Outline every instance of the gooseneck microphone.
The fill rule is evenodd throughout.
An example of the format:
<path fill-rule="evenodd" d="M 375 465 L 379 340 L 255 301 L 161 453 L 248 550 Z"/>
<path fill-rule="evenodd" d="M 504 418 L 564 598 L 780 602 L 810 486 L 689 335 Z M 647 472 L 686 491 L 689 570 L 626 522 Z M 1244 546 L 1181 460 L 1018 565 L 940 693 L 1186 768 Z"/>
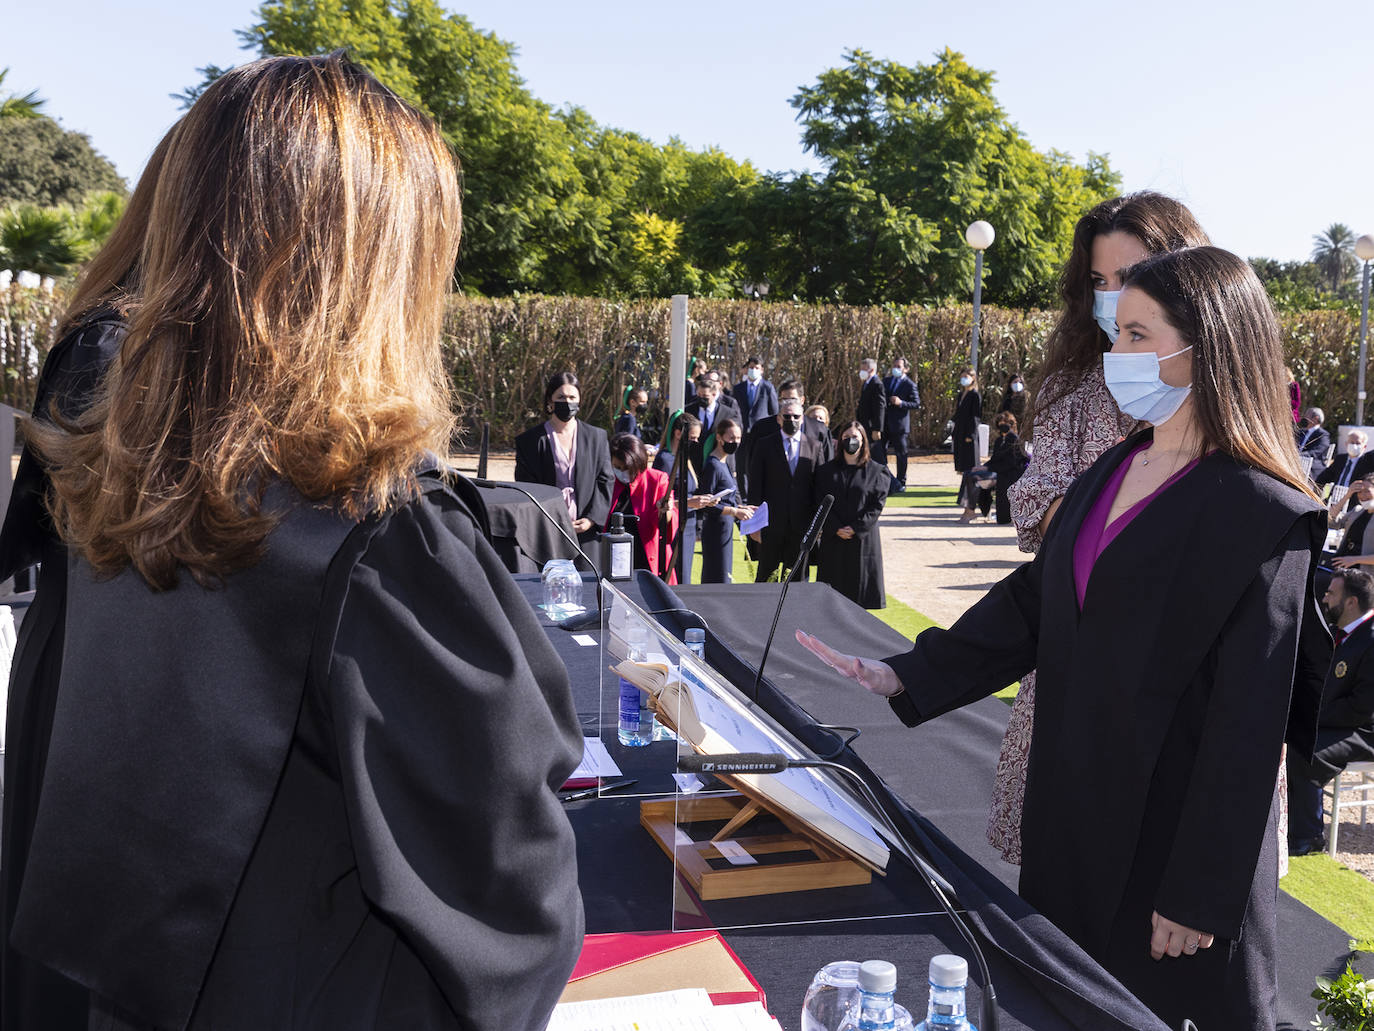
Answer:
<path fill-rule="evenodd" d="M 827 494 L 822 499 L 804 535 L 798 556 L 793 566 L 783 581 L 782 588 L 771 626 L 757 670 L 753 690 L 753 701 L 757 703 L 764 669 L 776 631 L 781 611 L 790 584 L 804 566 L 809 553 L 819 535 L 835 500 L 833 494 Z"/>
<path fill-rule="evenodd" d="M 795 759 L 781 753 L 725 753 L 714 755 L 692 753 L 678 755 L 678 771 L 697 774 L 756 775 L 776 774 L 792 768 L 823 768 L 841 773 L 855 785 L 925 881 L 948 918 L 952 921 L 972 951 L 983 981 L 979 1027 L 985 1031 L 999 1031 L 999 1014 L 996 993 L 984 955 L 968 924 L 958 913 L 950 899 L 955 893 L 953 888 L 891 819 L 861 775 L 840 763 L 822 759 Z"/>

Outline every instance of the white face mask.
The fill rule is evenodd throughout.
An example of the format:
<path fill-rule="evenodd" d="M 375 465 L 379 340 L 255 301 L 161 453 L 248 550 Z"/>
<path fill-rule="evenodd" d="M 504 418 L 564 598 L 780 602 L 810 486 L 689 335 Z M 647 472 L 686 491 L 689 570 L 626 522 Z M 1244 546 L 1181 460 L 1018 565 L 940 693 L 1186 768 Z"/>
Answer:
<path fill-rule="evenodd" d="M 1364 444 L 1360 443 L 1349 443 L 1347 446 L 1347 453 L 1351 459 L 1357 459 L 1364 453 Z"/>
<path fill-rule="evenodd" d="M 1118 337 L 1118 329 L 1116 323 L 1116 315 L 1117 303 L 1122 291 L 1094 291 L 1093 298 L 1093 312 L 1094 318 L 1107 336 L 1110 342 L 1114 345 Z"/>
<path fill-rule="evenodd" d="M 762 376 L 762 372 L 760 368 L 752 367 L 747 370 L 747 378 L 752 382 L 756 382 L 760 380 Z"/>
<path fill-rule="evenodd" d="M 1192 350 L 1190 345 L 1181 350 L 1162 357 L 1153 352 L 1127 353 L 1107 352 L 1103 354 L 1103 367 L 1105 383 L 1121 411 L 1136 419 L 1149 422 L 1158 428 L 1175 414 L 1189 394 L 1192 385 L 1172 386 L 1163 382 L 1159 373 L 1160 362 Z"/>
<path fill-rule="evenodd" d="M 1023 392 L 1025 388 L 1024 383 L 1018 382 L 1014 382 L 1011 387 L 1012 391 L 1018 393 Z"/>
<path fill-rule="evenodd" d="M 967 387 L 971 385 L 973 381 L 971 376 L 962 376 L 959 380 L 960 386 Z"/>
<path fill-rule="evenodd" d="M 861 382 L 866 382 L 871 374 L 869 370 L 865 369 L 859 369 L 858 375 Z"/>
<path fill-rule="evenodd" d="M 628 470 L 613 467 L 612 471 L 616 480 L 623 484 L 629 484 L 631 481 L 631 476 Z"/>

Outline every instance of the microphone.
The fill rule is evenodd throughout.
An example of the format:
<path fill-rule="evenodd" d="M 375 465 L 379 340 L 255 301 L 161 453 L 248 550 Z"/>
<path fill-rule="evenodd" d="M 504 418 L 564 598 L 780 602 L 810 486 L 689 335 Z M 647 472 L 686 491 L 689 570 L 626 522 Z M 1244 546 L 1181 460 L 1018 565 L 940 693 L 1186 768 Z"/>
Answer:
<path fill-rule="evenodd" d="M 999 1031 L 999 1014 L 996 993 L 984 955 L 967 923 L 958 913 L 949 898 L 956 893 L 951 885 L 920 852 L 919 848 L 897 827 L 861 775 L 843 764 L 823 759 L 795 759 L 780 753 L 724 753 L 713 755 L 692 753 L 678 755 L 678 769 L 683 772 L 734 775 L 775 774 L 794 768 L 825 768 L 842 774 L 854 784 L 923 878 L 947 916 L 954 924 L 972 951 L 983 981 L 979 1027 L 992 1031 Z"/>
<path fill-rule="evenodd" d="M 601 575 L 598 567 L 583 550 L 574 536 L 570 535 L 552 515 L 543 508 L 539 501 L 532 493 L 515 483 L 468 477 L 469 481 L 481 489 L 512 489 L 526 496 L 541 514 L 567 542 L 594 573 L 597 602 L 597 611 L 594 617 L 589 613 L 554 622 L 560 627 L 569 631 L 584 629 L 600 625 L 603 607 L 602 598 Z"/>
<path fill-rule="evenodd" d="M 790 583 L 798 575 L 818 537 L 835 500 L 833 494 L 827 494 L 822 499 L 804 535 L 797 559 L 784 581 L 772 623 L 757 670 L 753 691 L 753 700 L 757 704 L 764 669 L 776 631 L 781 611 Z"/>

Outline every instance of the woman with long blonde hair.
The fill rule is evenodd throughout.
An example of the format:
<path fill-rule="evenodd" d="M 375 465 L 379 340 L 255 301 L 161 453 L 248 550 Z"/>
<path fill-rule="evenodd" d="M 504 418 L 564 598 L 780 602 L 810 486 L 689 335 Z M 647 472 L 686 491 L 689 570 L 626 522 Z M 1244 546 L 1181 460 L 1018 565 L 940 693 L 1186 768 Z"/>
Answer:
<path fill-rule="evenodd" d="M 118 318 L 119 341 L 89 392 L 40 413 L 29 440 L 51 484 L 48 507 L 70 571 L 41 585 L 16 656 L 14 686 L 29 713 L 10 778 L 35 805 L 19 819 L 5 798 L 3 1018 L 7 1026 L 498 1028 L 542 1026 L 580 948 L 582 924 L 571 831 L 553 790 L 580 759 L 581 740 L 562 666 L 483 536 L 480 500 L 439 465 L 454 421 L 438 335 L 461 231 L 457 167 L 435 125 L 338 53 L 257 61 L 218 78 L 168 136 L 141 205 L 97 293 Z"/>

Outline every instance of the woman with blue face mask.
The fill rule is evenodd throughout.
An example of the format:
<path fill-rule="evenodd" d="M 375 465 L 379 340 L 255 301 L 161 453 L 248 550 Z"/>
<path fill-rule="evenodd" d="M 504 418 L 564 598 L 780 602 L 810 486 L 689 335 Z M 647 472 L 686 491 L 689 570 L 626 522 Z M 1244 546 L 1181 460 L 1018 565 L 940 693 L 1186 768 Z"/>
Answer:
<path fill-rule="evenodd" d="M 1116 333 L 1115 310 L 1125 269 L 1152 254 L 1210 242 L 1187 207 L 1159 193 L 1143 192 L 1109 199 L 1089 210 L 1076 224 L 1070 257 L 1060 279 L 1062 311 L 1046 345 L 1046 355 L 1021 434 L 1030 440 L 1030 460 L 1020 478 L 1008 489 L 1007 497 L 1021 550 L 1035 553 L 1066 491 L 1076 478 L 1135 427 L 1136 418 L 1119 410 L 1103 379 L 1102 354 L 1111 348 Z M 1036 679 L 1033 672 L 1021 680 L 999 758 L 988 825 L 988 839 L 1008 862 L 1020 863 L 1020 823 L 1023 791 L 1031 743 Z"/>
<path fill-rule="evenodd" d="M 1278 324 L 1263 287 L 1245 260 L 1215 247 L 1199 247 L 1158 255 L 1125 272 L 1116 314 L 1119 336 L 1104 360 L 1104 381 L 1123 412 L 1149 424 L 1104 454 L 1071 486 L 1035 560 L 1007 576 L 950 628 L 923 632 L 909 652 L 879 660 L 843 654 L 802 633 L 798 640 L 833 668 L 889 699 L 897 716 L 912 726 L 990 694 L 1038 667 L 1035 738 L 1026 781 L 1019 892 L 1172 1027 L 1269 1028 L 1276 1024 L 1277 773 L 1285 740 L 1294 755 L 1311 759 L 1331 641 L 1311 589 L 1325 534 L 1325 515 L 1302 467 L 1290 427 Z"/>

